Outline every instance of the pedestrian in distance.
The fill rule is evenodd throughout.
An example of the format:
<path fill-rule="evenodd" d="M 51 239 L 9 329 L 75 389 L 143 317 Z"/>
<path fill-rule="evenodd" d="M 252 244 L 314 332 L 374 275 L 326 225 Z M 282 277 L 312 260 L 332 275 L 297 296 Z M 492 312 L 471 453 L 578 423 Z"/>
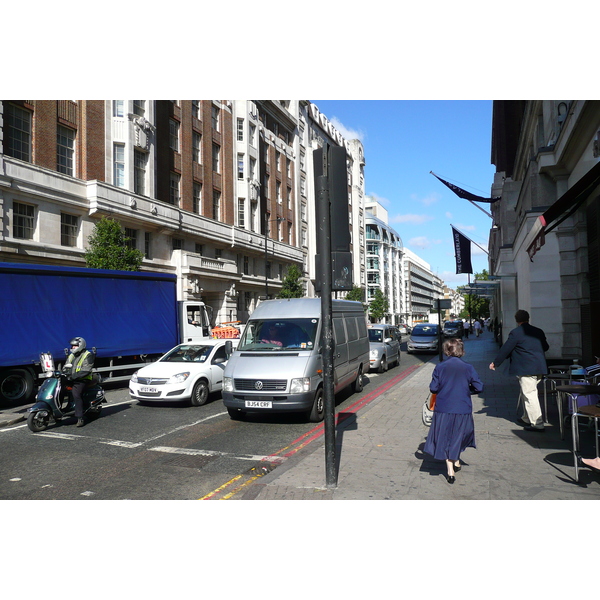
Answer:
<path fill-rule="evenodd" d="M 452 485 L 455 481 L 455 473 L 461 470 L 460 455 L 468 447 L 476 448 L 471 394 L 483 391 L 483 384 L 473 366 L 461 360 L 465 354 L 463 341 L 458 338 L 451 338 L 443 343 L 443 353 L 447 357 L 434 368 L 430 385 L 430 392 L 437 394 L 432 421 L 423 450 L 438 460 L 446 460 L 447 480 Z"/>
<path fill-rule="evenodd" d="M 464 322 L 464 326 L 465 338 L 467 339 L 469 338 L 469 334 L 471 329 L 471 324 L 469 320 L 467 320 Z"/>
<path fill-rule="evenodd" d="M 510 332 L 506 342 L 502 346 L 493 362 L 488 367 L 494 371 L 506 358 L 510 358 L 509 374 L 517 376 L 520 387 L 520 395 L 519 400 L 523 402 L 523 415 L 517 419 L 517 423 L 522 426 L 528 431 L 541 432 L 545 431 L 537 387 L 543 375 L 548 372 L 545 353 L 549 348 L 545 334 L 542 329 L 532 326 L 529 322 L 529 313 L 524 310 L 517 310 L 515 317 L 518 326 Z"/>
<path fill-rule="evenodd" d="M 482 328 L 481 323 L 479 320 L 475 320 L 474 325 L 473 325 L 476 336 L 477 337 L 479 337 L 482 331 Z"/>
<path fill-rule="evenodd" d="M 77 427 L 81 427 L 85 425 L 83 406 L 83 393 L 86 387 L 93 383 L 93 376 L 92 371 L 95 359 L 94 354 L 86 349 L 86 342 L 84 338 L 80 337 L 75 337 L 70 342 L 70 353 L 64 366 L 62 372 L 66 377 L 72 386 L 72 394 L 75 406 L 75 416 L 77 419 Z"/>

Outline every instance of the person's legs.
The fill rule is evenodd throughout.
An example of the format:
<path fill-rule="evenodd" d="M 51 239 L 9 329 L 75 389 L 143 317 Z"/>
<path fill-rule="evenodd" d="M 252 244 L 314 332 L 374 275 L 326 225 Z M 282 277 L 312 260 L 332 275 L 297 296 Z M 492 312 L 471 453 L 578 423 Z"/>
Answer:
<path fill-rule="evenodd" d="M 534 375 L 532 376 L 518 376 L 524 408 L 524 421 L 528 421 L 532 427 L 539 429 L 544 429 L 544 424 L 538 394 L 537 387 L 541 377 Z"/>
<path fill-rule="evenodd" d="M 78 421 L 78 426 L 84 425 L 83 402 L 82 396 L 87 384 L 87 381 L 77 381 L 72 383 L 72 393 L 74 401 L 75 407 L 75 416 Z"/>

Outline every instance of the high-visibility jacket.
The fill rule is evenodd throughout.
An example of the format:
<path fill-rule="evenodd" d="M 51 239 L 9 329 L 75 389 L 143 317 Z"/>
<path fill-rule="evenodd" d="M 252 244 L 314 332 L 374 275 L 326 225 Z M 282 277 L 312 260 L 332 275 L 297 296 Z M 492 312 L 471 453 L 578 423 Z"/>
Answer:
<path fill-rule="evenodd" d="M 78 357 L 71 353 L 66 361 L 72 365 L 70 372 L 70 378 L 80 380 L 91 380 L 93 377 L 91 370 L 94 362 L 94 357 L 92 353 L 86 350 Z M 83 372 L 88 371 L 86 375 L 79 375 L 83 368 Z M 87 358 L 87 364 L 85 363 Z M 91 357 L 91 360 L 88 358 Z"/>

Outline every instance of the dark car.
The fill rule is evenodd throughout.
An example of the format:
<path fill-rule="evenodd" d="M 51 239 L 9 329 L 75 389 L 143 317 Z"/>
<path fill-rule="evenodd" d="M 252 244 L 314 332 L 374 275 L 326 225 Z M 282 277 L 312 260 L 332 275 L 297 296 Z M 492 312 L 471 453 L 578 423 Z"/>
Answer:
<path fill-rule="evenodd" d="M 443 333 L 444 337 L 449 338 L 462 338 L 464 335 L 464 327 L 462 321 L 446 321 L 443 326 Z"/>

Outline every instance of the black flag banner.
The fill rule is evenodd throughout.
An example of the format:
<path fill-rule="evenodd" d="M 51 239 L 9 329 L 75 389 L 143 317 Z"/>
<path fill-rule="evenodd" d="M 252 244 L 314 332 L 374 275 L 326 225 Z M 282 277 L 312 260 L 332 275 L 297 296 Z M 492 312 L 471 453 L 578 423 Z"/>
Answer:
<path fill-rule="evenodd" d="M 472 274 L 473 272 L 471 261 L 471 251 L 470 240 L 453 227 L 452 226 L 454 246 L 455 248 L 456 270 L 457 274 L 465 273 Z"/>
<path fill-rule="evenodd" d="M 440 181 L 455 193 L 459 197 L 467 200 L 472 201 L 488 203 L 492 203 L 500 200 L 500 197 L 489 198 L 485 198 L 471 193 L 457 186 L 442 179 L 435 174 L 431 170 L 431 174 L 433 175 Z"/>

